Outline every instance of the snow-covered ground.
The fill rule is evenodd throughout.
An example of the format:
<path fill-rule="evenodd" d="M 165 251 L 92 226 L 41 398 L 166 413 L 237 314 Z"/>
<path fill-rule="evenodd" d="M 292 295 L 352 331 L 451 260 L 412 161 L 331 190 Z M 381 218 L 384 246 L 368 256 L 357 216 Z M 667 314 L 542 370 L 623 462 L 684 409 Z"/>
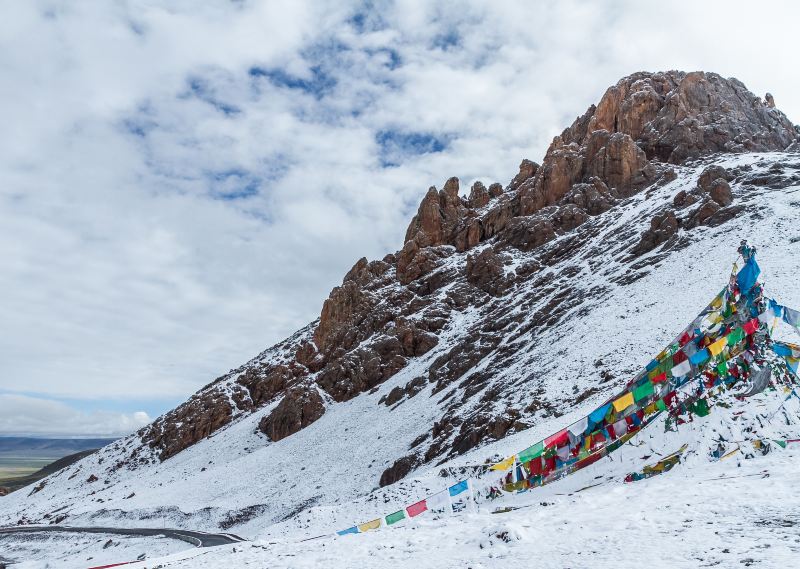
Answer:
<path fill-rule="evenodd" d="M 192 548 L 190 544 L 178 540 L 161 537 L 130 537 L 106 534 L 87 534 L 45 533 L 43 534 L 0 534 L 0 559 L 4 558 L 13 562 L 13 569 L 55 568 L 64 569 L 82 569 L 127 561 L 135 561 L 142 554 L 148 558 L 163 556 Z"/>
<path fill-rule="evenodd" d="M 800 554 L 800 444 L 772 448 L 765 456 L 735 442 L 736 433 L 760 423 L 756 417 L 775 413 L 784 397 L 772 391 L 729 410 L 717 409 L 708 417 L 680 427 L 679 432 L 666 432 L 655 424 L 610 458 L 550 486 L 505 498 L 501 502 L 482 504 L 479 511 L 436 518 L 421 516 L 402 525 L 362 534 L 302 541 L 315 533 L 289 532 L 248 544 L 178 554 L 133 567 L 194 568 L 216 567 L 331 568 L 410 566 L 417 568 L 503 568 L 522 565 L 546 568 L 590 567 L 595 568 L 647 567 L 660 568 L 729 567 L 796 568 Z M 623 483 L 624 474 L 634 466 L 652 463 L 667 452 L 678 449 L 684 440 L 692 445 L 684 462 L 663 475 L 631 483 Z M 702 449 L 722 435 L 740 450 L 724 460 L 712 461 Z M 781 416 L 781 426 L 765 426 L 765 432 L 798 431 L 798 422 L 788 427 Z M 789 416 L 797 417 L 797 403 L 786 404 Z M 505 505 L 519 508 L 505 513 L 492 513 Z"/>

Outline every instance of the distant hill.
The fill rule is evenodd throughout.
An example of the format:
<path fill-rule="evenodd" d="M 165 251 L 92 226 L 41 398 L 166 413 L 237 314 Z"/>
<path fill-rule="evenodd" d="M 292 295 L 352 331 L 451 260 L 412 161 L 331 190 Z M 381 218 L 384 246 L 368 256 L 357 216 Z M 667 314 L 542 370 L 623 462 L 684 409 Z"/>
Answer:
<path fill-rule="evenodd" d="M 0 458 L 6 456 L 23 457 L 36 457 L 59 458 L 82 451 L 102 448 L 116 439 L 105 438 L 85 439 L 18 437 L 0 437 Z"/>
<path fill-rule="evenodd" d="M 96 452 L 98 448 L 85 450 L 65 456 L 49 464 L 37 471 L 27 476 L 4 479 L 0 478 L 0 496 L 4 495 L 34 483 L 90 455 Z"/>

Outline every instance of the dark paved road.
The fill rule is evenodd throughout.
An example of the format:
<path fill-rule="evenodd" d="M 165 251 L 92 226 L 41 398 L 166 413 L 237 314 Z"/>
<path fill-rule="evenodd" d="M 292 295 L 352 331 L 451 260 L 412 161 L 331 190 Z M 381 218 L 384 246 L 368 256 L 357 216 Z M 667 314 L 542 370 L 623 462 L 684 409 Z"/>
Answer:
<path fill-rule="evenodd" d="M 240 542 L 245 540 L 233 534 L 218 534 L 179 529 L 161 528 L 121 528 L 99 527 L 78 527 L 50 525 L 46 526 L 22 526 L 0 527 L 0 534 L 27 533 L 48 533 L 52 532 L 110 534 L 130 536 L 164 536 L 168 538 L 177 539 L 191 544 L 197 547 L 213 547 Z M 0 562 L 11 562 L 0 558 Z"/>

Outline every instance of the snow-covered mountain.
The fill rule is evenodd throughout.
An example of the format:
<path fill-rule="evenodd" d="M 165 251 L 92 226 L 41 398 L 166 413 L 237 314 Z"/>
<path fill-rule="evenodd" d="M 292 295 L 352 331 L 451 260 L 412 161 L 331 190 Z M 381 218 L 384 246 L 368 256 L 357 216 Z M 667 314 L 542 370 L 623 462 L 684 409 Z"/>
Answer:
<path fill-rule="evenodd" d="M 476 183 L 464 198 L 456 178 L 428 191 L 408 229 L 403 249 L 378 261 L 359 260 L 325 303 L 319 319 L 211 384 L 143 430 L 46 479 L 42 485 L 0 499 L 0 524 L 56 522 L 77 525 L 173 525 L 254 535 L 332 530 L 385 513 L 390 506 L 446 484 L 446 475 L 461 466 L 507 455 L 583 416 L 618 390 L 698 313 L 726 282 L 741 238 L 757 246 L 768 293 L 789 306 L 800 306 L 800 283 L 796 276 L 800 247 L 800 131 L 776 108 L 770 96 L 764 102 L 735 80 L 704 73 L 671 72 L 626 76 L 554 141 L 540 165 L 526 159 L 509 185 Z"/>

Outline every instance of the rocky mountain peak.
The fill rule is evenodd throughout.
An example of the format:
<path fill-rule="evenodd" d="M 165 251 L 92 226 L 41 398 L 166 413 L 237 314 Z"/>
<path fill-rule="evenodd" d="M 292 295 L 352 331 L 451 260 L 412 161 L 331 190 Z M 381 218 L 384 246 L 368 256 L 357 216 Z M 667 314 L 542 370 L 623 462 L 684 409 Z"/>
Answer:
<path fill-rule="evenodd" d="M 410 452 L 379 478 L 384 485 L 402 477 L 418 464 L 469 450 L 488 437 L 493 440 L 528 425 L 526 417 L 549 409 L 547 401 L 535 399 L 524 408 L 511 405 L 497 410 L 490 393 L 481 395 L 492 372 L 507 363 L 514 354 L 500 345 L 498 330 L 515 330 L 514 335 L 536 334 L 557 322 L 558 315 L 584 301 L 585 290 L 553 287 L 546 266 L 574 254 L 585 240 L 580 232 L 593 219 L 623 204 L 645 188 L 658 188 L 676 179 L 676 169 L 691 159 L 712 154 L 751 151 L 780 151 L 798 146 L 798 130 L 775 106 L 770 94 L 762 101 L 737 81 L 711 73 L 670 71 L 661 73 L 635 73 L 609 88 L 601 99 L 554 139 L 540 165 L 526 158 L 509 184 L 474 182 L 467 197 L 460 195 L 460 179 L 451 176 L 440 189 L 429 187 L 408 227 L 402 249 L 375 262 L 360 258 L 324 303 L 319 320 L 276 347 L 219 380 L 139 433 L 163 461 L 240 417 L 274 403 L 260 420 L 258 429 L 272 442 L 289 437 L 322 417 L 328 405 L 346 401 L 375 389 L 430 351 L 437 355 L 418 375 L 381 398 L 381 405 L 397 406 L 432 383 L 434 395 L 458 381 L 464 394 L 449 400 L 427 435 L 411 445 Z M 737 174 L 716 166 L 703 172 L 695 188 L 687 188 L 654 209 L 645 229 L 617 235 L 619 254 L 627 259 L 676 243 L 678 230 L 724 223 L 744 211 L 729 186 Z M 469 309 L 482 311 L 483 316 L 464 332 L 471 340 L 443 348 L 439 345 L 455 314 Z M 524 318 L 504 304 L 504 294 L 534 282 L 535 298 L 514 300 L 541 307 Z M 519 254 L 536 251 L 534 258 L 520 263 Z M 492 359 L 478 372 L 471 370 L 491 354 Z"/>

